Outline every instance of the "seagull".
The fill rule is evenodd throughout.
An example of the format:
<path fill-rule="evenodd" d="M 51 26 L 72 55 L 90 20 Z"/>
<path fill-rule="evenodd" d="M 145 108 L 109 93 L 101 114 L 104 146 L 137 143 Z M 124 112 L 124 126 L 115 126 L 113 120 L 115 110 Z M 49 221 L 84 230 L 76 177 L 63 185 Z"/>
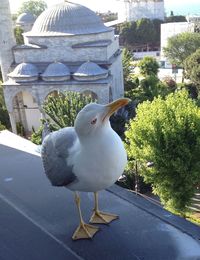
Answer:
<path fill-rule="evenodd" d="M 53 186 L 63 186 L 75 192 L 75 201 L 79 214 L 80 222 L 72 237 L 73 240 L 82 239 L 91 239 L 100 228 L 91 224 L 107 224 L 119 217 L 117 215 L 103 212 L 99 210 L 98 201 L 98 191 L 105 189 L 113 185 L 122 174 L 127 163 L 127 155 L 122 141 L 115 131 L 111 127 L 109 119 L 112 114 L 120 108 L 128 104 L 130 100 L 126 98 L 122 98 L 105 105 L 91 103 L 85 106 L 78 114 L 73 127 L 67 127 L 51 133 L 45 137 L 42 144 L 41 155 L 45 173 Z M 90 225 L 84 222 L 81 211 L 80 204 L 80 199 L 79 192 L 93 192 L 95 201 L 94 211 L 90 220 Z"/>

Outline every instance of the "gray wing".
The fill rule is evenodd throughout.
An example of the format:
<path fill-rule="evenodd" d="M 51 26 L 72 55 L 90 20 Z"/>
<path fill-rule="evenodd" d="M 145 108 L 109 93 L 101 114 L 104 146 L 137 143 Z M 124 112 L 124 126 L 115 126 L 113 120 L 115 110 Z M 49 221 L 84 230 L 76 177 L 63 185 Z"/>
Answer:
<path fill-rule="evenodd" d="M 73 127 L 67 127 L 60 130 L 50 133 L 44 140 L 42 144 L 41 156 L 45 172 L 48 178 L 53 186 L 66 186 L 76 180 L 76 177 L 72 170 L 73 165 L 67 165 L 67 160 L 66 160 L 69 155 L 69 150 L 74 144 L 77 140 L 77 135 Z"/>

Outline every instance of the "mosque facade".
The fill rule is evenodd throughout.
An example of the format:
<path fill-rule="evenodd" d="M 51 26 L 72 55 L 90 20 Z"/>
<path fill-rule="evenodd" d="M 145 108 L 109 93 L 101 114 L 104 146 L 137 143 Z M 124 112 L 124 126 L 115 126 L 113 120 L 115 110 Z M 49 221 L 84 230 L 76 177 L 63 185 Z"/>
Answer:
<path fill-rule="evenodd" d="M 99 103 L 103 104 L 121 97 L 124 95 L 122 62 L 119 46 L 118 38 L 114 33 L 114 29 L 105 26 L 98 16 L 91 10 L 81 5 L 66 1 L 49 8 L 42 13 L 35 21 L 31 30 L 23 34 L 24 38 L 24 45 L 15 45 L 11 31 L 4 37 L 7 43 L 6 47 L 9 55 L 4 55 L 1 49 L 1 64 L 3 75 L 3 79 L 4 95 L 6 104 L 10 117 L 13 131 L 16 132 L 16 123 L 21 122 L 26 132 L 31 132 L 32 128 L 36 129 L 40 126 L 39 120 L 43 112 L 42 106 L 47 96 L 54 91 L 62 92 L 71 91 L 82 93 L 91 93 L 95 96 Z M 31 17 L 24 14 L 23 19 L 31 21 Z M 10 11 L 5 6 L 4 13 Z M 1 42 L 1 48 L 5 47 L 5 43 Z M 2 0 L 6 4 L 7 0 Z"/>

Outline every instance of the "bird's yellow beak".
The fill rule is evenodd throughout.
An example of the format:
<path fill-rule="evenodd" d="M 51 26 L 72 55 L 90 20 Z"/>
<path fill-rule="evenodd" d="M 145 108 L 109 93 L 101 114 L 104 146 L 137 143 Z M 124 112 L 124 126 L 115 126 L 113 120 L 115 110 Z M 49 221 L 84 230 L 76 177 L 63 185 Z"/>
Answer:
<path fill-rule="evenodd" d="M 118 99 L 106 105 L 105 106 L 106 110 L 106 114 L 104 116 L 102 120 L 104 123 L 105 119 L 107 119 L 115 112 L 120 108 L 128 104 L 131 100 L 127 98 L 120 98 L 122 99 Z"/>

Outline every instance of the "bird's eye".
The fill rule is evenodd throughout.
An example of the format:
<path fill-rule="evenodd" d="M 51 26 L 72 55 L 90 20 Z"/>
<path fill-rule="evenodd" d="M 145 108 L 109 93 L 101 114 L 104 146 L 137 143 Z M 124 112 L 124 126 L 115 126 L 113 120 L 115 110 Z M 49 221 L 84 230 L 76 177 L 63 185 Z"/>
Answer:
<path fill-rule="evenodd" d="M 97 120 L 97 118 L 96 118 L 92 120 L 91 123 L 92 125 L 96 124 Z"/>

